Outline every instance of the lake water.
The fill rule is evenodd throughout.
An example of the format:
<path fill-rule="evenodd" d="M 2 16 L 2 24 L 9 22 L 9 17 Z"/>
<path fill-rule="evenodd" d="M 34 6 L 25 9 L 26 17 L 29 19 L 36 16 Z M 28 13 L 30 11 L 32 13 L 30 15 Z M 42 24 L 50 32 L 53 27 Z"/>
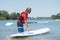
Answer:
<path fill-rule="evenodd" d="M 49 29 L 50 27 L 50 32 L 45 34 L 33 36 L 22 38 L 11 38 L 10 35 L 16 33 L 18 33 L 17 28 L 17 24 L 16 26 L 17 22 L 16 20 L 0 20 L 0 40 L 60 40 L 60 21 L 52 20 L 29 20 L 29 22 L 33 22 L 34 23 L 29 23 L 29 26 L 30 30 L 35 30 L 48 27 Z M 12 25 L 8 26 L 4 25 L 7 23 L 14 23 Z M 24 26 L 24 27 L 26 31 L 25 24 Z"/>

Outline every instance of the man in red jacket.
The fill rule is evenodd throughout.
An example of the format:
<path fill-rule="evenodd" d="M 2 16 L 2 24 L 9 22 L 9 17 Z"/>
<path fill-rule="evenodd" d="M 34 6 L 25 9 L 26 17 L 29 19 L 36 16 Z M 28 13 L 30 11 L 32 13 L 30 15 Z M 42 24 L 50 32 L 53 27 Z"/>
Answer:
<path fill-rule="evenodd" d="M 27 8 L 27 9 L 19 14 L 17 22 L 18 32 L 21 32 L 19 33 L 24 32 L 23 24 L 25 23 L 27 30 L 27 31 L 31 31 L 30 30 L 28 26 L 27 20 L 28 16 L 29 13 L 30 15 L 31 9 L 31 8 Z"/>

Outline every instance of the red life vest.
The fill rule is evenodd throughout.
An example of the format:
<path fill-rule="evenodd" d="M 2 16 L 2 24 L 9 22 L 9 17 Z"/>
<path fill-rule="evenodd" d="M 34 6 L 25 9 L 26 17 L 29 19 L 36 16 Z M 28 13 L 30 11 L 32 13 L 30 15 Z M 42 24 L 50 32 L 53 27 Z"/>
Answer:
<path fill-rule="evenodd" d="M 27 20 L 28 16 L 26 12 L 22 12 L 18 18 L 18 22 L 25 22 L 23 21 Z"/>

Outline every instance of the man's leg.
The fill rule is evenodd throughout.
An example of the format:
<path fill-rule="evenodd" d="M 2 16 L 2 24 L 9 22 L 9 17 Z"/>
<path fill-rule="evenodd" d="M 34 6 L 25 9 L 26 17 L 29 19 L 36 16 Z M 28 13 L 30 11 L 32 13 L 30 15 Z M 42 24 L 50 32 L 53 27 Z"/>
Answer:
<path fill-rule="evenodd" d="M 19 33 L 24 32 L 23 23 L 22 22 L 18 23 L 17 21 L 18 31 L 19 32 L 21 32 Z"/>
<path fill-rule="evenodd" d="M 18 32 L 21 32 L 19 33 L 24 32 L 24 28 L 22 27 L 23 28 L 19 27 L 18 28 Z"/>

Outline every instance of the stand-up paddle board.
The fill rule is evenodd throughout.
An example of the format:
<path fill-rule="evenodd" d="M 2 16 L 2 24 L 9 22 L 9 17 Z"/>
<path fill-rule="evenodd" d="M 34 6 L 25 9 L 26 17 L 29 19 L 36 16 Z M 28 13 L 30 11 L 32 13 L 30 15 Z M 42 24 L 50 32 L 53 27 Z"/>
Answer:
<path fill-rule="evenodd" d="M 43 34 L 49 32 L 51 30 L 48 28 L 44 28 L 40 29 L 31 31 L 28 32 L 28 31 L 22 33 L 12 34 L 11 37 L 24 37 L 31 36 L 39 34 Z"/>

